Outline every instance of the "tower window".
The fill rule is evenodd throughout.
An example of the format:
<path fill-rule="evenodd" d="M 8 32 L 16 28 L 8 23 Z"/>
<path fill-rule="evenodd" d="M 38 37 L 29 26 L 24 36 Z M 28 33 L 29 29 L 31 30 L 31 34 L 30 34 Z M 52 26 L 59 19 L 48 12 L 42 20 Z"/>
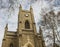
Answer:
<path fill-rule="evenodd" d="M 25 28 L 28 29 L 30 29 L 30 25 L 28 20 L 26 20 L 25 24 Z"/>
<path fill-rule="evenodd" d="M 27 47 L 32 47 L 32 45 L 28 44 Z"/>
<path fill-rule="evenodd" d="M 30 47 L 29 45 L 28 47 Z"/>
<path fill-rule="evenodd" d="M 10 47 L 13 47 L 13 43 L 12 44 L 11 42 Z"/>

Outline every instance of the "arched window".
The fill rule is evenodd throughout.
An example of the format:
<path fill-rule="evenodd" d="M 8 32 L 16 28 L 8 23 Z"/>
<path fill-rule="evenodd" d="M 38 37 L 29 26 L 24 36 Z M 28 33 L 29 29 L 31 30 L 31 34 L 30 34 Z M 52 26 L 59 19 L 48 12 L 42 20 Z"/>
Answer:
<path fill-rule="evenodd" d="M 10 47 L 13 47 L 13 43 L 12 44 L 11 42 Z"/>
<path fill-rule="evenodd" d="M 32 47 L 30 44 L 26 47 Z"/>
<path fill-rule="evenodd" d="M 29 45 L 28 47 L 30 47 Z"/>
<path fill-rule="evenodd" d="M 25 23 L 25 27 L 26 29 L 30 29 L 30 25 L 28 20 L 26 20 Z"/>

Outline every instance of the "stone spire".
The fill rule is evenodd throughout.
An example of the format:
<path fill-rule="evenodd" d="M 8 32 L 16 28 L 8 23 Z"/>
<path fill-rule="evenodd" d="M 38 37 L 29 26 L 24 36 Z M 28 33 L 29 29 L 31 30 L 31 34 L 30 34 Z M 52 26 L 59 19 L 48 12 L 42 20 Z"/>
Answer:
<path fill-rule="evenodd" d="M 40 35 L 42 35 L 42 31 L 41 27 L 39 27 L 39 31 Z"/>
<path fill-rule="evenodd" d="M 19 7 L 19 12 L 18 14 L 19 16 L 22 9 L 21 3 Z"/>
<path fill-rule="evenodd" d="M 5 37 L 8 30 L 8 24 L 6 24 L 4 36 Z"/>
<path fill-rule="evenodd" d="M 6 33 L 8 30 L 8 24 L 6 24 L 5 31 Z"/>
<path fill-rule="evenodd" d="M 19 17 L 21 10 L 22 12 L 22 7 L 20 3 L 19 10 L 18 17 Z"/>
<path fill-rule="evenodd" d="M 33 12 L 33 9 L 31 5 L 30 8 L 30 12 Z"/>
<path fill-rule="evenodd" d="M 21 3 L 19 7 L 20 10 L 18 11 L 22 10 L 22 8 Z"/>

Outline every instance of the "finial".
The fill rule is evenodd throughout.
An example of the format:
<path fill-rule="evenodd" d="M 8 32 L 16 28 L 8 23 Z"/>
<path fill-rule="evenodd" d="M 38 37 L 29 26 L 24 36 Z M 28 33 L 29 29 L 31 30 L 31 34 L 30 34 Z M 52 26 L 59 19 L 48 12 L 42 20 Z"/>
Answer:
<path fill-rule="evenodd" d="M 32 8 L 32 6 L 29 7 Z"/>
<path fill-rule="evenodd" d="M 8 23 L 7 23 L 5 28 L 8 28 Z"/>
<path fill-rule="evenodd" d="M 20 3 L 19 10 L 19 11 L 22 10 L 22 7 Z"/>
<path fill-rule="evenodd" d="M 30 6 L 30 11 L 32 14 L 33 11 L 32 6 Z"/>
<path fill-rule="evenodd" d="M 21 3 L 19 7 L 20 8 L 22 8 Z"/>
<path fill-rule="evenodd" d="M 5 28 L 5 32 L 4 37 L 4 39 L 8 30 L 8 23 L 7 23 Z"/>
<path fill-rule="evenodd" d="M 32 6 L 30 6 L 30 11 L 32 8 Z"/>
<path fill-rule="evenodd" d="M 39 28 L 39 32 L 41 35 L 42 31 L 41 27 L 39 27 Z"/>

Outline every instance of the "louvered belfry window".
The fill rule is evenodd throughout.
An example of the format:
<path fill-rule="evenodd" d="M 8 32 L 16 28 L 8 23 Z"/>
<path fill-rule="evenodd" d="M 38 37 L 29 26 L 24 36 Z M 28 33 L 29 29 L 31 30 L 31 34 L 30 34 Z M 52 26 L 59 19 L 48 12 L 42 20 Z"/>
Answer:
<path fill-rule="evenodd" d="M 10 47 L 13 47 L 13 43 L 12 44 L 11 42 Z"/>
<path fill-rule="evenodd" d="M 28 20 L 26 20 L 25 23 L 25 29 L 30 29 L 30 25 Z"/>

